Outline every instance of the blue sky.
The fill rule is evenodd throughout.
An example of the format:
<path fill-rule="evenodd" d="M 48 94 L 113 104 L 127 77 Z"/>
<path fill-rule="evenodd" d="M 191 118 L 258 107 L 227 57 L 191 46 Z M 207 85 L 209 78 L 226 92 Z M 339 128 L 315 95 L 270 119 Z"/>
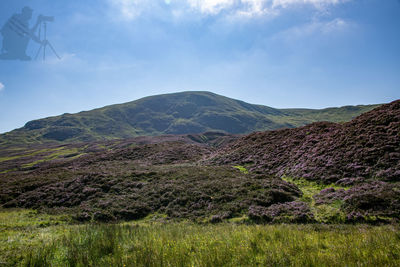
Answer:
<path fill-rule="evenodd" d="M 56 21 L 48 24 L 48 38 L 63 59 L 59 61 L 49 50 L 47 60 L 25 62 L 0 60 L 0 132 L 5 132 L 22 126 L 29 120 L 66 113 L 72 113 L 112 104 L 126 102 L 150 95 L 190 90 L 205 90 L 253 103 L 281 108 L 296 107 L 321 108 L 335 106 L 389 102 L 400 98 L 400 1 L 396 0 L 154 0 L 87 0 L 83 1 L 51 0 L 0 0 L 0 28 L 11 15 L 20 11 L 22 7 L 29 6 L 34 9 L 34 16 L 30 22 L 31 27 L 39 14 L 54 16 Z M 31 41 L 27 53 L 33 57 L 40 46 Z"/>

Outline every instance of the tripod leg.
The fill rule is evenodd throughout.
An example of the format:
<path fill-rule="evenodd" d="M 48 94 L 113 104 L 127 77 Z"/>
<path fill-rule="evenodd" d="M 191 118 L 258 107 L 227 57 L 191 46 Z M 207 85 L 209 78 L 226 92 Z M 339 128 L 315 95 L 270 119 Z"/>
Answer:
<path fill-rule="evenodd" d="M 43 46 L 42 44 L 39 48 L 37 53 L 35 57 L 35 59 L 36 61 L 40 53 Z"/>
<path fill-rule="evenodd" d="M 47 43 L 50 47 L 59 60 L 61 60 L 61 58 L 57 53 L 53 47 L 50 43 L 51 42 L 47 42 Z"/>

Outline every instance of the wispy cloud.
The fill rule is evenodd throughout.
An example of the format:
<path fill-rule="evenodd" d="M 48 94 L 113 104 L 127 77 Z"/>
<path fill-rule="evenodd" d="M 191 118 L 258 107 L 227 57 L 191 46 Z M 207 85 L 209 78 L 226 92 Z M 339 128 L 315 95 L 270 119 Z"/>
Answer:
<path fill-rule="evenodd" d="M 317 9 L 326 8 L 324 7 L 340 4 L 351 0 L 187 0 L 190 6 L 200 12 L 208 14 L 213 15 L 217 14 L 223 11 L 228 11 L 231 13 L 239 15 L 255 16 L 277 14 L 280 10 L 296 6 L 301 6 L 310 5 Z"/>
<path fill-rule="evenodd" d="M 0 82 L 0 91 L 1 91 L 5 88 L 4 84 Z"/>
<path fill-rule="evenodd" d="M 120 16 L 125 19 L 130 20 L 134 19 L 146 13 L 145 11 L 156 12 L 162 9 L 168 9 L 171 14 L 178 14 L 182 17 L 182 14 L 192 15 L 195 13 L 205 16 L 214 16 L 222 14 L 229 16 L 242 17 L 276 16 L 285 9 L 304 6 L 310 6 L 320 10 L 332 6 L 344 3 L 353 0 L 151 0 L 108 0 L 112 7 L 118 10 Z"/>
<path fill-rule="evenodd" d="M 315 21 L 301 25 L 290 28 L 284 31 L 278 33 L 273 36 L 272 39 L 285 41 L 290 42 L 303 38 L 306 38 L 316 34 L 321 35 L 327 35 L 342 32 L 356 26 L 353 22 L 341 18 L 337 18 L 332 20 L 326 21 Z"/>
<path fill-rule="evenodd" d="M 139 16 L 147 6 L 151 5 L 150 1 L 142 0 L 108 0 L 111 5 L 111 7 L 117 9 L 120 13 L 121 17 L 128 20 L 131 20 Z"/>

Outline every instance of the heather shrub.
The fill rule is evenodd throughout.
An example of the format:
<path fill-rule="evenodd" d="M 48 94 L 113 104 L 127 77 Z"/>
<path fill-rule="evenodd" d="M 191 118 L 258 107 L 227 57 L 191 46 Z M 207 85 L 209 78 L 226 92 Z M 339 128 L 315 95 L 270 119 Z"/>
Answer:
<path fill-rule="evenodd" d="M 353 215 L 356 214 L 361 214 L 365 216 L 385 216 L 392 217 L 397 219 L 400 218 L 400 196 L 399 192 L 400 188 L 400 184 L 395 184 L 377 181 L 353 187 L 346 191 L 346 195 L 344 198 L 343 209 L 349 214 L 354 214 L 350 217 L 355 218 L 361 217 Z"/>
<path fill-rule="evenodd" d="M 307 223 L 315 221 L 314 216 L 309 207 L 306 203 L 302 202 L 295 202 L 290 202 L 271 205 L 270 207 L 253 206 L 249 207 L 248 215 L 250 219 L 256 222 L 287 223 Z"/>
<path fill-rule="evenodd" d="M 223 216 L 222 220 L 226 219 L 224 214 L 229 214 L 229 217 L 242 216 L 252 204 L 267 207 L 273 204 L 293 201 L 301 195 L 301 191 L 294 185 L 272 176 L 262 175 L 256 175 L 239 172 L 228 166 L 219 167 L 211 166 L 173 165 L 157 168 L 153 166 L 131 171 L 124 175 L 108 175 L 101 173 L 103 166 L 113 165 L 106 161 L 97 169 L 90 167 L 87 174 L 82 174 L 78 176 L 41 186 L 35 189 L 19 195 L 11 202 L 15 207 L 65 209 L 77 214 L 76 220 L 81 221 L 93 220 L 97 221 L 132 220 L 141 219 L 153 213 L 166 214 L 169 218 L 186 219 L 201 221 L 213 215 Z"/>
<path fill-rule="evenodd" d="M 302 177 L 312 181 L 317 181 L 325 184 L 338 183 L 338 185 L 347 186 L 358 184 L 372 178 L 387 181 L 400 181 L 400 134 L 399 136 L 400 116 L 399 101 L 395 101 L 364 114 L 347 123 L 339 124 L 324 122 L 313 123 L 300 128 L 261 132 L 257 132 L 243 137 L 220 149 L 219 153 L 214 153 L 208 161 L 214 164 L 221 164 L 242 165 L 252 161 L 252 166 L 248 168 L 250 172 L 258 172 L 281 177 L 286 176 L 298 178 Z"/>
<path fill-rule="evenodd" d="M 105 210 L 106 211 L 96 211 L 93 215 L 93 219 L 97 221 L 104 222 L 114 221 L 115 219 L 115 218 L 109 211 Z"/>

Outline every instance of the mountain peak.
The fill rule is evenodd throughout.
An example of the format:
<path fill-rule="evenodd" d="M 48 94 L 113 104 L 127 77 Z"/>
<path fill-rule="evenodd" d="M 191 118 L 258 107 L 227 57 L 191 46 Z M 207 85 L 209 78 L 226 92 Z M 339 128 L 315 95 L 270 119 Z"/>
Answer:
<path fill-rule="evenodd" d="M 216 131 L 237 134 L 249 133 L 254 131 L 269 130 L 284 128 L 291 128 L 317 121 L 347 121 L 364 112 L 372 109 L 377 106 L 356 106 L 343 112 L 342 108 L 334 109 L 316 110 L 304 109 L 282 110 L 260 105 L 255 105 L 223 96 L 207 91 L 186 91 L 145 97 L 137 100 L 121 104 L 107 106 L 89 111 L 72 114 L 66 113 L 62 115 L 28 122 L 24 127 L 5 134 L 0 135 L 0 145 L 6 145 L 26 143 L 49 142 L 81 142 L 135 137 L 137 136 L 171 134 L 192 134 L 210 131 Z"/>

